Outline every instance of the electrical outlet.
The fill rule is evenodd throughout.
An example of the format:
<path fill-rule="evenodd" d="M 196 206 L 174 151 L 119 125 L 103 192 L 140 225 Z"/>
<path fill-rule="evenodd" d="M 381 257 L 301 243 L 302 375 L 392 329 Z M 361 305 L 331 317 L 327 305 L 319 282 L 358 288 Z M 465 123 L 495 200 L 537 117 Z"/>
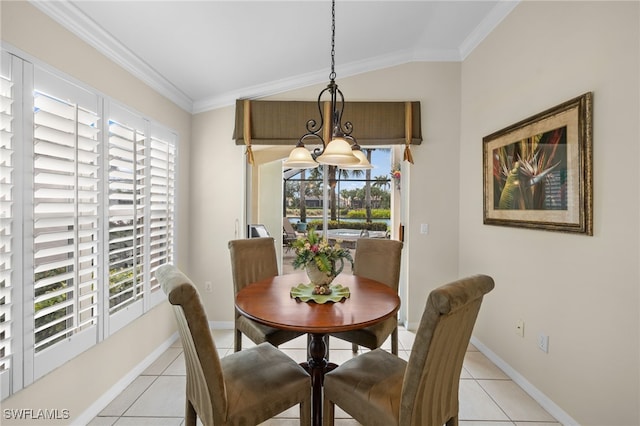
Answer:
<path fill-rule="evenodd" d="M 546 353 L 548 353 L 549 349 L 549 336 L 546 335 L 542 333 L 539 333 L 537 342 L 538 344 L 539 349 Z"/>
<path fill-rule="evenodd" d="M 518 336 L 523 337 L 524 337 L 524 321 L 520 319 L 516 321 L 515 332 Z"/>
<path fill-rule="evenodd" d="M 212 281 L 205 281 L 205 292 L 210 293 L 214 292 L 213 291 Z"/>

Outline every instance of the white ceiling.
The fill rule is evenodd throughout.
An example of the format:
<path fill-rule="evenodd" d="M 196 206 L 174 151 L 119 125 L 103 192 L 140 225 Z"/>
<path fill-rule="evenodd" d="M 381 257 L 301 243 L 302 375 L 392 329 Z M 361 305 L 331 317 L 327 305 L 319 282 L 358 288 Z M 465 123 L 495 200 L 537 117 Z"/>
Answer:
<path fill-rule="evenodd" d="M 255 98 L 322 82 L 328 82 L 331 62 L 331 2 L 327 0 L 269 1 L 219 1 L 215 0 L 185 1 L 150 0 L 132 1 L 64 1 L 31 1 L 36 6 L 103 53 L 188 111 L 197 112 L 232 104 L 239 98 Z M 414 61 L 459 61 L 464 59 L 517 4 L 518 0 L 422 1 L 377 0 L 373 1 L 338 0 L 336 6 L 335 68 L 338 84 L 341 77 Z"/>

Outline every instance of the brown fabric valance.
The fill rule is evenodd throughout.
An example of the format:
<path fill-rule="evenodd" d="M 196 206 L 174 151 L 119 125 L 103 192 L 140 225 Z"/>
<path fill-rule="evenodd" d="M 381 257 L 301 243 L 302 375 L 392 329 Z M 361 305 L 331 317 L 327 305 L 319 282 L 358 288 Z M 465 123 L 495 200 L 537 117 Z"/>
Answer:
<path fill-rule="evenodd" d="M 411 145 L 420 145 L 422 141 L 421 130 L 420 101 L 411 102 L 411 108 L 406 108 L 406 102 L 358 102 L 350 101 L 345 103 L 342 122 L 351 121 L 353 125 L 353 136 L 361 146 L 407 144 L 405 126 L 410 123 Z M 295 145 L 301 136 L 307 132 L 306 123 L 311 119 L 320 120 L 317 101 L 252 101 L 250 105 L 249 129 L 251 145 Z M 236 104 L 235 127 L 233 137 L 237 146 L 245 144 L 244 134 L 245 130 L 244 101 L 239 99 Z M 406 120 L 406 111 L 411 111 L 410 120 Z"/>

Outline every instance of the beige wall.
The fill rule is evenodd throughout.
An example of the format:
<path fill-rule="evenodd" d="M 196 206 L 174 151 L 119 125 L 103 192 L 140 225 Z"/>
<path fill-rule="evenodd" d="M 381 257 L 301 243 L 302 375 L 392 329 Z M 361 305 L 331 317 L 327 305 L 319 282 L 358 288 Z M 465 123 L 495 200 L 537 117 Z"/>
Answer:
<path fill-rule="evenodd" d="M 189 211 L 190 234 L 189 241 L 191 252 L 189 263 L 190 278 L 199 286 L 210 321 L 214 321 L 214 326 L 233 326 L 234 301 L 228 246 L 228 241 L 235 238 L 242 238 L 246 235 L 244 225 L 245 159 L 243 147 L 236 146 L 232 140 L 235 112 L 233 106 L 193 115 L 193 136 L 191 150 L 191 168 L 190 172 L 192 201 Z M 203 281 L 211 281 L 213 285 L 213 293 L 204 293 Z"/>
<path fill-rule="evenodd" d="M 84 43 L 26 2 L 2 1 L 1 6 L 1 27 L 3 41 L 33 57 L 77 79 L 155 120 L 176 130 L 179 138 L 179 197 L 177 233 L 177 245 L 178 265 L 186 267 L 188 256 L 188 242 L 186 238 L 189 197 L 188 179 L 191 124 L 191 115 L 167 100 Z M 167 303 L 163 303 L 98 345 L 55 370 L 13 396 L 2 402 L 2 409 L 23 408 L 54 408 L 70 410 L 72 421 L 77 420 L 79 416 L 162 345 L 168 341 L 176 330 L 172 314 Z M 11 422 L 3 418 L 3 425 Z M 59 424 L 69 424 L 68 419 Z"/>
<path fill-rule="evenodd" d="M 635 425 L 639 424 L 639 252 L 639 78 L 639 2 L 523 2 L 464 62 L 462 68 L 462 108 L 460 162 L 460 275 L 481 271 L 496 277 L 496 289 L 487 297 L 475 331 L 476 337 L 578 422 L 585 425 Z M 594 236 L 586 236 L 482 225 L 482 137 L 588 91 L 594 92 Z M 549 353 L 545 354 L 536 347 L 538 332 L 549 334 Z M 514 331 L 517 319 L 525 321 L 525 336 L 521 339 Z"/>

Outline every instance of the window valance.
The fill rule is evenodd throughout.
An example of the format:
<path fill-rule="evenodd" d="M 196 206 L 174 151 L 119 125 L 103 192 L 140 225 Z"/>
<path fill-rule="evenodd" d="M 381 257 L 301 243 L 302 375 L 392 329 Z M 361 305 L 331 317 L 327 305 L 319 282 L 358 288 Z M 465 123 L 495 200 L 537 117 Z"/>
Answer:
<path fill-rule="evenodd" d="M 317 101 L 253 101 L 238 100 L 236 104 L 235 127 L 233 135 L 236 145 L 246 145 L 245 132 L 251 145 L 289 145 L 293 147 L 302 135 L 306 133 L 306 122 L 311 119 L 320 120 Z M 422 141 L 421 130 L 420 102 L 364 102 L 350 101 L 345 103 L 342 122 L 351 121 L 354 129 L 352 134 L 361 146 L 406 144 L 409 138 L 412 145 L 420 145 Z M 245 119 L 245 110 L 249 110 L 248 120 Z"/>

